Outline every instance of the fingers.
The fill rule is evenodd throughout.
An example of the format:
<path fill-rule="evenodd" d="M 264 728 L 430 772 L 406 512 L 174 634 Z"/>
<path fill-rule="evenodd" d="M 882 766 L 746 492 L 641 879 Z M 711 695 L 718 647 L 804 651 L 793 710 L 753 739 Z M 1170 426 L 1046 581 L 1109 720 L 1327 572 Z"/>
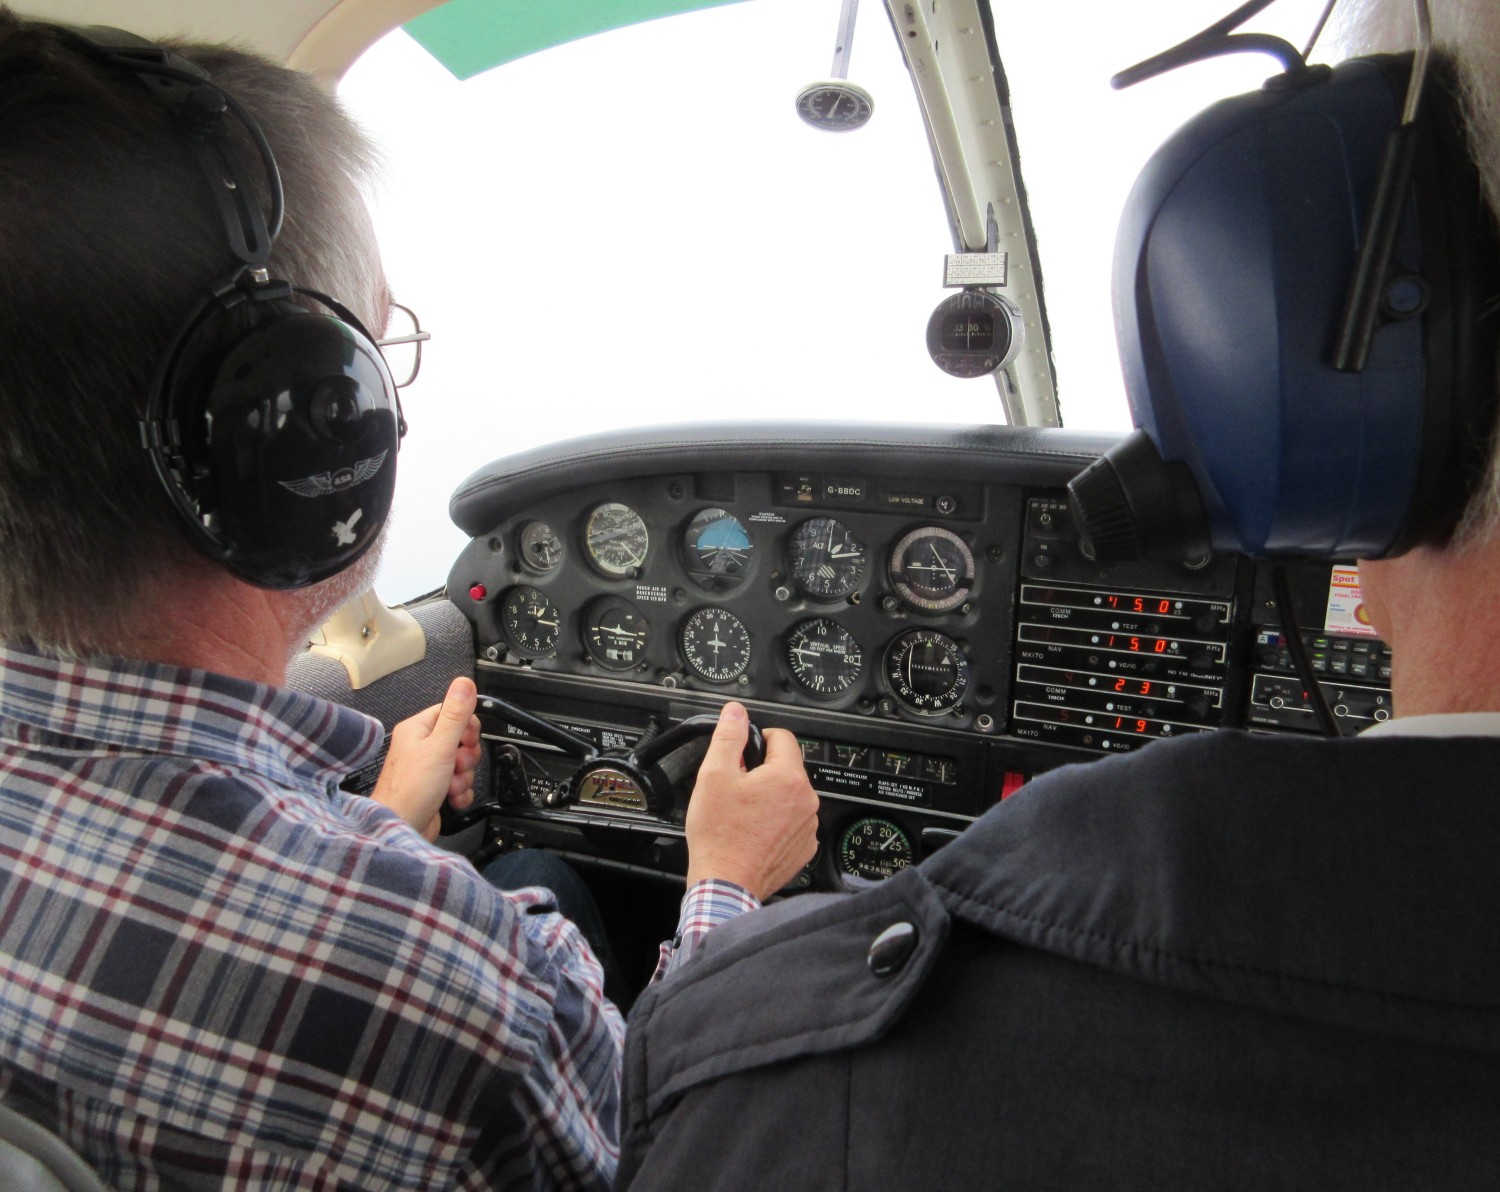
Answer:
<path fill-rule="evenodd" d="M 765 764 L 775 766 L 795 764 L 799 767 L 803 766 L 801 747 L 795 735 L 787 729 L 771 728 L 763 730 L 766 747 L 766 759 Z"/>
<path fill-rule="evenodd" d="M 441 705 L 432 730 L 433 736 L 438 738 L 444 748 L 457 750 L 471 726 L 477 704 L 477 689 L 473 680 L 465 676 L 459 676 L 453 680 Z"/>
<path fill-rule="evenodd" d="M 749 722 L 748 713 L 742 704 L 732 701 L 725 704 L 721 711 L 700 770 L 705 767 L 715 770 L 732 772 L 742 769 L 742 756 L 749 734 Z"/>

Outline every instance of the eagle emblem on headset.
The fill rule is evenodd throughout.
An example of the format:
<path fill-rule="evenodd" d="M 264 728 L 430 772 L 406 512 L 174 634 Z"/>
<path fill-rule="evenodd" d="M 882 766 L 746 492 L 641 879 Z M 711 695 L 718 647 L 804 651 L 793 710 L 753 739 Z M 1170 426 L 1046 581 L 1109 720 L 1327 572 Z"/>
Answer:
<path fill-rule="evenodd" d="M 281 486 L 301 497 L 316 498 L 348 490 L 373 478 L 380 470 L 389 452 L 384 450 L 377 455 L 348 467 L 319 473 L 294 481 L 278 481 Z"/>

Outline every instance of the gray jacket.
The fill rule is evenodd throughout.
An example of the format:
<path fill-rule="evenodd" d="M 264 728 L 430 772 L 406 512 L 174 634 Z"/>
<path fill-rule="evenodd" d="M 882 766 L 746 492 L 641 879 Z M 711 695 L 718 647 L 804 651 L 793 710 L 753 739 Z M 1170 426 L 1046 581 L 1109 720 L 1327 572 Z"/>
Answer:
<path fill-rule="evenodd" d="M 1154 744 L 1139 753 L 1041 776 L 923 865 L 856 897 L 798 898 L 717 929 L 693 964 L 640 999 L 630 1021 L 625 1074 L 626 1133 L 619 1186 L 642 1189 L 1241 1188 L 1457 1189 L 1500 1185 L 1500 739 L 1289 740 L 1224 732 Z"/>

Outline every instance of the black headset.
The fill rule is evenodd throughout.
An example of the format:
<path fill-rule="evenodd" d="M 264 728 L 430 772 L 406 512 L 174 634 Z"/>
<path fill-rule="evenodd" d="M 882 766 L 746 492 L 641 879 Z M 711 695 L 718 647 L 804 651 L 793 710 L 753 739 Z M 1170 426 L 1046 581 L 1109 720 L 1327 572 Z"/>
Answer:
<path fill-rule="evenodd" d="M 203 68 L 136 35 L 112 28 L 56 26 L 69 43 L 95 60 L 130 73 L 172 113 L 202 170 L 225 229 L 232 270 L 210 288 L 178 331 L 155 376 L 141 422 L 142 445 L 195 547 L 249 583 L 269 589 L 297 589 L 327 578 L 352 565 L 378 541 L 393 502 L 398 445 L 406 430 L 393 380 L 375 340 L 347 308 L 327 295 L 271 278 L 266 264 L 283 218 L 280 174 L 265 136 L 245 107 L 212 83 Z M 271 195 L 268 220 L 231 139 L 229 115 L 243 127 L 258 155 Z M 297 296 L 325 308 L 310 311 Z"/>
<path fill-rule="evenodd" d="M 1495 421 L 1500 250 L 1446 66 L 1423 52 L 1351 60 L 1336 67 L 1308 66 L 1284 43 L 1290 69 L 1257 92 L 1214 104 L 1173 135 L 1146 165 L 1127 203 L 1116 242 L 1114 292 L 1117 332 L 1135 431 L 1068 486 L 1086 543 L 1101 560 L 1135 557 L 1192 558 L 1216 549 L 1262 558 L 1377 558 L 1448 540 L 1483 474 Z M 1220 24 L 1220 40 L 1169 50 L 1182 61 L 1239 47 Z M 1142 64 L 1146 74 L 1178 64 Z"/>

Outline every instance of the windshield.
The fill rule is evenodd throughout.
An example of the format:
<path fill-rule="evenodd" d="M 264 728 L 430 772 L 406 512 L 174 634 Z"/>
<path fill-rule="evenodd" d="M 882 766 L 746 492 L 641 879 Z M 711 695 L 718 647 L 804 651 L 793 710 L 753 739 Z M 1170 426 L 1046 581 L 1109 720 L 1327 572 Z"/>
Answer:
<path fill-rule="evenodd" d="M 799 122 L 792 100 L 807 83 L 829 75 L 840 11 L 838 0 L 749 0 L 600 34 L 525 57 L 460 83 L 401 30 L 375 45 L 345 77 L 340 94 L 387 154 L 387 181 L 374 210 L 391 289 L 433 333 L 417 383 L 402 394 L 412 431 L 403 445 L 395 521 L 377 587 L 388 600 L 403 600 L 439 584 L 466 539 L 447 521 L 446 497 L 464 476 L 499 455 L 594 431 L 658 423 L 752 418 L 991 423 L 1004 420 L 993 380 L 946 377 L 928 358 L 923 334 L 932 308 L 948 294 L 940 284 L 952 237 L 915 99 L 884 6 L 865 0 L 853 41 L 848 76 L 874 96 L 875 116 L 858 132 L 822 133 Z M 1107 279 L 1117 213 L 1140 165 L 1177 123 L 1212 99 L 1257 86 L 1274 68 L 1260 56 L 1215 60 L 1117 94 L 1108 75 L 1197 31 L 1212 15 L 1190 0 L 1134 8 L 1093 0 L 1069 5 L 995 5 L 997 39 L 1011 90 L 1022 168 L 1034 219 L 1063 420 L 1070 427 L 1123 431 L 1130 425 L 1115 355 Z M 1322 0 L 1284 0 L 1253 26 L 1304 44 Z"/>

